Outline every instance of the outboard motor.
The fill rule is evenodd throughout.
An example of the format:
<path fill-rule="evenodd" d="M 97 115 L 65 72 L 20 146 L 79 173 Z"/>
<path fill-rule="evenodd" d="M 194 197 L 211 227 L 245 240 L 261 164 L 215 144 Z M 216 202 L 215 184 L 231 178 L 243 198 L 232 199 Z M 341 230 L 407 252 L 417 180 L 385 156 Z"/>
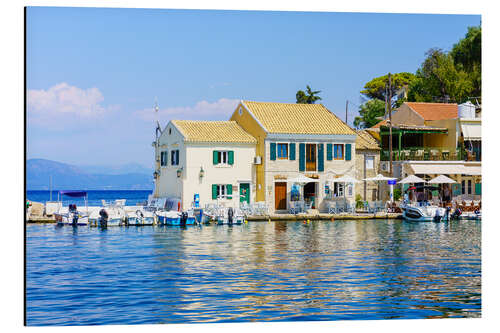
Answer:
<path fill-rule="evenodd" d="M 461 210 L 458 208 L 457 207 L 453 213 L 452 212 L 451 219 L 459 219 L 459 218 L 461 214 Z"/>
<path fill-rule="evenodd" d="M 442 217 L 443 216 L 439 215 L 439 209 L 438 211 L 437 209 L 436 214 L 433 219 L 434 222 L 440 222 L 440 221 Z"/>
<path fill-rule="evenodd" d="M 181 214 L 180 225 L 185 226 L 187 221 L 188 215 L 188 213 L 186 212 L 182 212 Z"/>
<path fill-rule="evenodd" d="M 232 207 L 231 206 L 228 210 L 228 224 L 231 224 L 229 225 L 233 224 L 233 220 L 234 212 Z"/>
<path fill-rule="evenodd" d="M 445 213 L 445 217 L 446 221 L 449 221 L 450 219 L 450 215 L 451 207 L 447 206 L 446 209 Z"/>
<path fill-rule="evenodd" d="M 100 218 L 99 219 L 99 223 L 101 228 L 107 228 L 107 222 L 109 217 L 107 212 L 104 208 L 99 211 Z"/>

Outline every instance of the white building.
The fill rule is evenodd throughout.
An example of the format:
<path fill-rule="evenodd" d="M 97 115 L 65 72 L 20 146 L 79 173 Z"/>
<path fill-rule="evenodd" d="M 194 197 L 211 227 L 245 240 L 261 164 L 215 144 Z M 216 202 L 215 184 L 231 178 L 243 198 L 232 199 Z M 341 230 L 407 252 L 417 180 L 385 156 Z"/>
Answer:
<path fill-rule="evenodd" d="M 195 194 L 198 194 L 200 207 L 204 207 L 208 203 L 223 203 L 229 206 L 237 207 L 240 201 L 255 201 L 254 180 L 254 162 L 256 139 L 245 131 L 235 121 L 194 121 L 174 120 L 169 122 L 155 144 L 156 164 L 154 197 L 180 198 L 183 210 L 190 208 L 194 202 Z"/>

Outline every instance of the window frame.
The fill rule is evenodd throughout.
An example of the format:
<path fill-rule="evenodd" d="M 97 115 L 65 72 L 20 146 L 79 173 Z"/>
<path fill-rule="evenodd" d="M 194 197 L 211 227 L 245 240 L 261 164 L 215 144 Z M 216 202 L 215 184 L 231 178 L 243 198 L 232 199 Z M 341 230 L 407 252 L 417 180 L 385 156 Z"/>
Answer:
<path fill-rule="evenodd" d="M 179 161 L 180 157 L 179 149 L 173 149 L 175 150 L 171 150 L 171 165 L 173 166 L 177 166 L 179 165 Z"/>
<path fill-rule="evenodd" d="M 338 143 L 334 143 L 333 146 L 333 160 L 344 160 L 345 158 L 345 144 Z M 337 147 L 340 146 L 341 148 L 341 156 L 340 159 L 337 155 L 337 151 L 336 147 Z"/>
<path fill-rule="evenodd" d="M 375 168 L 375 156 L 373 155 L 366 155 L 365 166 L 366 170 L 374 170 Z M 369 159 L 370 161 L 371 159 L 372 163 L 371 167 L 369 167 L 367 163 L 368 163 Z"/>
<path fill-rule="evenodd" d="M 161 167 L 165 167 L 168 166 L 168 150 L 165 150 L 160 152 L 160 165 Z"/>
<path fill-rule="evenodd" d="M 288 160 L 289 158 L 289 143 L 277 143 L 276 146 L 276 158 L 279 160 Z M 284 147 L 285 147 L 285 156 L 280 156 L 282 149 L 279 148 Z"/>
<path fill-rule="evenodd" d="M 229 150 L 216 150 L 217 151 L 218 159 L 218 163 L 215 165 L 230 165 L 229 162 Z M 225 162 L 222 161 L 224 156 L 225 160 Z"/>

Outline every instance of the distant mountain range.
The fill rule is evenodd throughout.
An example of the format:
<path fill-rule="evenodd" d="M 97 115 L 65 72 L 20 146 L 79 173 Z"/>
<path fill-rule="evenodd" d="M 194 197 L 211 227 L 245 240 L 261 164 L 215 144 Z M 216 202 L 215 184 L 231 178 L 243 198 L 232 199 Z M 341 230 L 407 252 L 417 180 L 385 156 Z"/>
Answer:
<path fill-rule="evenodd" d="M 120 166 L 77 166 L 59 162 L 43 159 L 30 159 L 26 161 L 26 186 L 27 190 L 49 190 L 50 177 L 52 177 L 52 189 L 57 190 L 73 190 L 77 189 L 86 190 L 149 190 L 153 188 L 153 183 L 152 170 L 138 164 L 128 164 Z"/>

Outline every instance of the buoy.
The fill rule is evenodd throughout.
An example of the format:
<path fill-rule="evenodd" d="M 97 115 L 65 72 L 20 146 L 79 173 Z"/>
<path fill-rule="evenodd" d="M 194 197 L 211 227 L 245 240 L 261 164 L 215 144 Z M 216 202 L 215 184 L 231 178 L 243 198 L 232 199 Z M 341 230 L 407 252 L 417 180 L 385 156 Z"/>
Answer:
<path fill-rule="evenodd" d="M 244 222 L 246 224 L 249 222 L 245 219 Z"/>

